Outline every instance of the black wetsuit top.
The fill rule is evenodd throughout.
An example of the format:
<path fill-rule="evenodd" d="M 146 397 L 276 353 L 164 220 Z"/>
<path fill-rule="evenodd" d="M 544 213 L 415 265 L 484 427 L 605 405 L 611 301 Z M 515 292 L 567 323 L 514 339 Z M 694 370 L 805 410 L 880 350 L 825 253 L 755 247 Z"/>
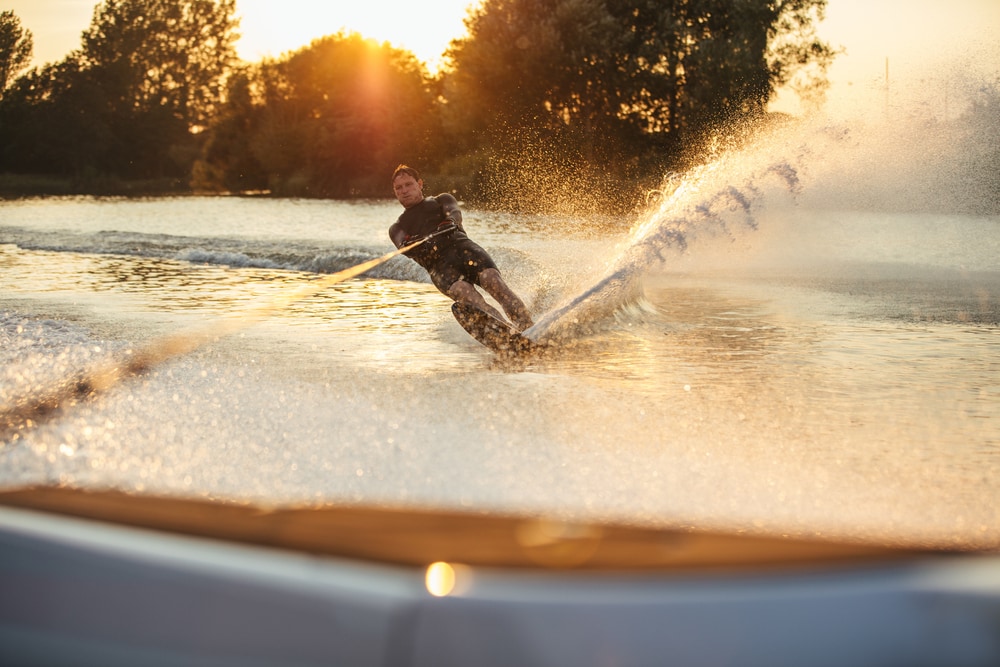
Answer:
<path fill-rule="evenodd" d="M 458 219 L 454 231 L 430 240 L 405 253 L 429 272 L 432 281 L 438 289 L 444 293 L 458 280 L 465 280 L 473 284 L 479 284 L 479 273 L 484 270 L 497 267 L 487 252 L 468 237 Z M 406 239 L 414 240 L 438 231 L 438 227 L 447 217 L 439 198 L 451 197 L 451 195 L 443 194 L 436 197 L 427 197 L 421 202 L 406 209 L 389 229 L 389 236 L 398 247 L 407 244 Z"/>

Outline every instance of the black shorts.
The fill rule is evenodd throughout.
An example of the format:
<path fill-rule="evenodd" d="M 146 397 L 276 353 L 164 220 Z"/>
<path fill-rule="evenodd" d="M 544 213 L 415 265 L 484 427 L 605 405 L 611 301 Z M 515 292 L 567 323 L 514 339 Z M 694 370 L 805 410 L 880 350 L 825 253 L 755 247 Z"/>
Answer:
<path fill-rule="evenodd" d="M 450 245 L 435 256 L 432 263 L 426 268 L 435 286 L 443 293 L 447 294 L 448 289 L 458 280 L 464 280 L 475 285 L 479 285 L 479 274 L 484 270 L 497 268 L 495 263 L 486 251 L 471 240 L 465 239 Z"/>

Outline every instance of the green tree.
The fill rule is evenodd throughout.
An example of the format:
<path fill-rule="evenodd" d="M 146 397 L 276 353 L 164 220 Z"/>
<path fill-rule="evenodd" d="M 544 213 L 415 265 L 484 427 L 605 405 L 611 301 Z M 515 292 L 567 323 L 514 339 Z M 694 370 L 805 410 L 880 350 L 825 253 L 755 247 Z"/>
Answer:
<path fill-rule="evenodd" d="M 31 59 L 33 50 L 33 40 L 31 32 L 22 28 L 19 18 L 10 10 L 0 11 L 0 99 L 9 85 L 28 65 Z"/>
<path fill-rule="evenodd" d="M 817 97 L 826 83 L 825 74 L 836 53 L 816 37 L 815 26 L 823 17 L 827 0 L 677 0 L 666 3 L 652 0 L 618 3 L 616 15 L 632 38 L 620 63 L 620 70 L 636 73 L 635 82 L 643 93 L 630 97 L 628 118 L 646 133 L 663 139 L 658 145 L 681 157 L 698 149 L 707 134 L 762 117 L 775 90 L 795 79 L 795 89 L 803 96 Z"/>
<path fill-rule="evenodd" d="M 841 50 L 832 48 L 830 44 L 822 41 L 816 33 L 816 26 L 825 19 L 826 0 L 785 0 L 776 4 L 773 17 L 768 27 L 768 48 L 767 59 L 772 93 L 778 87 L 787 86 L 799 96 L 807 107 L 817 107 L 822 103 L 829 86 L 827 71 Z"/>
<path fill-rule="evenodd" d="M 186 176 L 198 152 L 197 137 L 191 133 L 203 130 L 222 99 L 225 77 L 236 60 L 235 49 L 238 21 L 235 17 L 235 0 L 105 0 L 95 11 L 91 27 L 84 33 L 78 59 L 89 83 L 101 89 L 111 132 L 115 140 L 105 165 L 114 173 L 147 176 Z"/>
<path fill-rule="evenodd" d="M 239 19 L 235 17 L 235 0 L 106 0 L 96 7 L 91 25 L 82 35 L 82 46 L 78 55 L 82 67 L 99 79 L 108 92 L 108 103 L 114 110 L 143 112 L 164 111 L 191 129 L 204 125 L 223 96 L 226 75 L 236 62 L 235 44 Z"/>
<path fill-rule="evenodd" d="M 3 166 L 10 170 L 73 175 L 107 175 L 123 178 L 186 178 L 199 150 L 199 135 L 222 99 L 224 80 L 235 59 L 235 0 L 106 0 L 95 8 L 92 24 L 82 35 L 82 45 L 62 62 L 23 78 L 4 99 L 0 114 L 0 138 L 20 148 L 3 150 Z"/>
<path fill-rule="evenodd" d="M 219 113 L 206 132 L 206 138 L 201 155 L 194 165 L 191 182 L 193 187 L 199 190 L 237 192 L 268 189 L 268 177 L 253 151 L 251 140 L 257 133 L 265 108 L 255 97 L 255 83 L 260 71 L 259 67 L 250 66 L 244 68 L 229 79 L 228 93 Z"/>
<path fill-rule="evenodd" d="M 583 173 L 589 184 L 605 191 L 596 198 L 608 203 L 610 194 L 642 182 L 642 174 L 657 175 L 664 166 L 677 166 L 694 153 L 706 136 L 722 127 L 762 116 L 773 91 L 809 64 L 824 69 L 834 55 L 812 32 L 813 21 L 820 20 L 827 0 L 487 0 L 467 19 L 468 37 L 453 44 L 449 54 L 452 66 L 444 81 L 449 126 L 457 129 L 468 150 L 480 149 L 481 189 L 495 182 L 501 192 L 516 184 L 531 187 L 541 184 L 540 197 L 549 205 L 553 198 L 549 191 Z"/>
<path fill-rule="evenodd" d="M 248 73 L 242 92 L 234 91 L 218 125 L 213 126 L 198 171 L 200 186 L 247 189 L 265 187 L 277 194 L 346 197 L 385 193 L 388 171 L 401 160 L 424 161 L 437 128 L 434 113 L 434 95 L 426 70 L 411 53 L 353 35 L 338 34 L 324 37 L 278 61 L 266 61 Z M 252 155 L 256 168 L 246 161 Z"/>
<path fill-rule="evenodd" d="M 0 169 L 17 173 L 72 175 L 95 172 L 111 138 L 108 124 L 102 115 L 102 99 L 98 88 L 88 84 L 75 59 L 71 57 L 61 62 L 33 70 L 16 80 L 0 104 Z"/>
<path fill-rule="evenodd" d="M 614 173 L 623 176 L 633 173 L 629 155 L 622 148 L 628 128 L 619 122 L 607 122 L 615 117 L 621 102 L 608 73 L 613 64 L 606 55 L 621 51 L 625 39 L 603 0 L 488 0 L 467 19 L 468 37 L 453 43 L 448 55 L 453 68 L 443 76 L 444 120 L 452 145 L 477 155 L 469 196 L 500 201 L 510 190 L 531 191 L 533 196 L 522 201 L 544 200 L 547 209 L 577 205 L 559 195 L 564 183 L 582 173 L 592 185 Z M 573 198 L 578 203 L 587 194 L 578 189 Z M 602 187 L 587 190 L 603 199 Z"/>

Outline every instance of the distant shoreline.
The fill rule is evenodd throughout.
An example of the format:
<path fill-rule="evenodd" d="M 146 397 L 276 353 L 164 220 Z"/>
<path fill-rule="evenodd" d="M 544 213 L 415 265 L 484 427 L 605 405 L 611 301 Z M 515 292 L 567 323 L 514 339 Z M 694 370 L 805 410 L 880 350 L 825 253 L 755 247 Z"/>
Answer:
<path fill-rule="evenodd" d="M 139 197 L 146 196 L 195 194 L 188 184 L 176 179 L 123 180 L 119 178 L 98 176 L 90 177 L 59 177 L 47 175 L 19 174 L 2 173 L 0 177 L 0 198 L 10 199 L 37 196 L 135 196 Z"/>
<path fill-rule="evenodd" d="M 127 180 L 112 176 L 55 176 L 39 174 L 22 174 L 0 173 L 0 201 L 33 197 L 60 196 L 124 197 L 129 198 L 193 196 L 209 196 L 266 197 L 294 199 L 301 198 L 314 199 L 361 200 L 392 198 L 387 188 L 381 193 L 362 193 L 347 197 L 332 197 L 328 195 L 313 195 L 306 192 L 291 194 L 273 192 L 269 190 L 219 191 L 192 188 L 186 179 L 171 178 Z"/>

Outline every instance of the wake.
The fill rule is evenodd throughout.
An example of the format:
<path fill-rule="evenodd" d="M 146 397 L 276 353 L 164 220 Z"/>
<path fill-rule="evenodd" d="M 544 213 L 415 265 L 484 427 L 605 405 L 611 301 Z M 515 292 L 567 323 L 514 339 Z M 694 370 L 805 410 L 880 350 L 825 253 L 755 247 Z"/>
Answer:
<path fill-rule="evenodd" d="M 612 254 L 612 258 L 598 274 L 579 281 L 575 289 L 523 334 L 536 342 L 548 342 L 586 334 L 618 311 L 637 301 L 642 295 L 641 279 L 648 270 L 688 252 L 692 245 L 712 239 L 736 239 L 759 228 L 758 212 L 763 202 L 772 196 L 793 197 L 801 191 L 799 169 L 786 158 L 771 159 L 746 153 L 734 153 L 694 169 L 682 177 L 672 174 L 667 176 L 658 195 L 659 201 L 642 214 L 630 233 Z"/>
<path fill-rule="evenodd" d="M 881 213 L 996 216 L 1000 209 L 1000 185 L 997 180 L 998 142 L 1000 138 L 1000 91 L 994 81 L 969 87 L 968 100 L 954 100 L 951 118 L 926 108 L 920 96 L 900 96 L 890 109 L 862 101 L 850 109 L 851 116 L 837 119 L 822 116 L 779 125 L 761 132 L 749 146 L 727 151 L 682 176 L 668 175 L 657 193 L 659 199 L 647 209 L 601 271 L 580 280 L 525 334 L 538 342 L 584 334 L 641 297 L 641 278 L 651 267 L 672 261 L 711 240 L 736 240 L 759 229 L 764 211 L 799 204 L 811 209 L 860 210 Z"/>

